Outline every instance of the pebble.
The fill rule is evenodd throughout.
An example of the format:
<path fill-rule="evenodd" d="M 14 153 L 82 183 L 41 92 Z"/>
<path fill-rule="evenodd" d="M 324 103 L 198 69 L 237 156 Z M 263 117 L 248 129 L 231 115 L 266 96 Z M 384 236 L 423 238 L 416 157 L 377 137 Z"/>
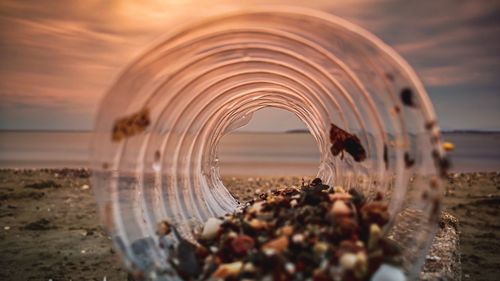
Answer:
<path fill-rule="evenodd" d="M 404 274 L 401 269 L 398 268 L 390 265 L 384 264 L 383 263 L 377 271 L 376 271 L 371 280 L 372 281 L 406 281 L 406 278 Z"/>
<path fill-rule="evenodd" d="M 328 252 L 327 251 L 329 247 L 327 243 L 323 242 L 317 242 L 314 246 L 314 252 L 318 254 L 322 254 L 326 252 Z"/>
<path fill-rule="evenodd" d="M 238 274 L 241 270 L 244 264 L 240 261 L 236 261 L 238 262 L 229 263 L 220 265 L 217 269 L 212 275 L 212 277 L 216 279 L 220 278 L 221 279 L 225 279 L 229 277 L 237 276 Z"/>
<path fill-rule="evenodd" d="M 426 259 L 432 261 L 437 261 L 441 260 L 441 258 L 437 256 L 432 256 L 428 255 L 427 254 Z"/>
<path fill-rule="evenodd" d="M 91 187 L 90 186 L 86 184 L 82 186 L 81 189 L 83 190 L 87 190 Z"/>
<path fill-rule="evenodd" d="M 292 236 L 292 241 L 297 244 L 302 243 L 304 240 L 304 235 L 302 234 L 296 234 Z"/>
<path fill-rule="evenodd" d="M 10 226 L 6 226 L 5 225 L 4 230 L 10 230 Z"/>
<path fill-rule="evenodd" d="M 346 205 L 344 201 L 340 200 L 338 200 L 337 199 L 331 208 L 330 213 L 334 216 L 340 216 L 347 215 L 351 214 L 351 209 Z"/>
<path fill-rule="evenodd" d="M 380 228 L 377 224 L 371 224 L 370 227 L 370 234 L 368 244 L 368 248 L 370 249 L 374 248 L 381 238 L 382 236 L 382 232 Z"/>
<path fill-rule="evenodd" d="M 349 270 L 353 269 L 354 268 L 356 264 L 357 258 L 356 254 L 350 253 L 344 253 L 340 258 L 340 264 L 344 269 Z"/>
<path fill-rule="evenodd" d="M 294 264 L 289 262 L 285 264 L 285 270 L 290 274 L 296 273 L 295 272 L 296 268 Z"/>
<path fill-rule="evenodd" d="M 201 233 L 201 238 L 207 240 L 213 239 L 216 237 L 222 223 L 222 221 L 216 218 L 209 218 L 206 222 L 203 228 L 202 235 Z"/>
<path fill-rule="evenodd" d="M 261 230 L 267 228 L 267 223 L 264 221 L 257 219 L 252 219 L 249 223 L 249 224 L 253 229 L 257 230 Z"/>
<path fill-rule="evenodd" d="M 289 236 L 293 234 L 293 230 L 294 231 L 292 226 L 285 226 L 280 229 L 280 233 L 286 236 Z"/>
<path fill-rule="evenodd" d="M 265 250 L 267 249 L 271 249 L 279 253 L 280 252 L 281 252 L 288 248 L 288 238 L 284 235 L 268 242 L 261 247 Z"/>

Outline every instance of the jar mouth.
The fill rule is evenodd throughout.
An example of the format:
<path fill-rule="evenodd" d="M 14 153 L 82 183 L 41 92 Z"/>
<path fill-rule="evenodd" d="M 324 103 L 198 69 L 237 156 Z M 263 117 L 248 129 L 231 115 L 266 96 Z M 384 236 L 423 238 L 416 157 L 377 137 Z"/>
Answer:
<path fill-rule="evenodd" d="M 92 156 L 93 177 L 101 218 L 128 268 L 154 274 L 171 271 L 171 266 L 166 262 L 168 254 L 157 245 L 156 224 L 165 219 L 174 224 L 186 238 L 192 238 L 192 230 L 211 217 L 219 217 L 236 210 L 238 204 L 220 180 L 217 152 L 220 139 L 227 133 L 245 124 L 256 110 L 266 107 L 274 107 L 293 112 L 304 122 L 317 143 L 321 156 L 317 174 L 326 184 L 357 188 L 370 196 L 382 191 L 390 200 L 389 208 L 392 219 L 385 235 L 403 235 L 394 232 L 410 218 L 422 227 L 400 237 L 407 260 L 406 273 L 412 278 L 418 273 L 436 229 L 436 212 L 439 212 L 441 191 L 438 177 L 445 173 L 447 162 L 440 144 L 439 130 L 431 103 L 421 83 L 408 64 L 390 48 L 368 32 L 341 19 L 316 11 L 283 7 L 267 7 L 221 15 L 178 29 L 126 68 L 107 93 L 100 106 L 94 133 Z M 332 124 L 356 136 L 366 151 L 366 160 L 358 161 L 348 153 L 342 158 L 332 154 L 330 131 Z M 401 215 L 412 211 L 413 216 Z"/>

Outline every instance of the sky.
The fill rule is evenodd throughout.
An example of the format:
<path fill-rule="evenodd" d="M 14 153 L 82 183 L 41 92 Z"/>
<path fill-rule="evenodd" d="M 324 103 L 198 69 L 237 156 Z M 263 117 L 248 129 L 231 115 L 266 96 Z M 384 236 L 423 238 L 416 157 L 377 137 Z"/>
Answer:
<path fill-rule="evenodd" d="M 193 15 L 231 6 L 265 3 L 286 3 L 305 5 L 299 1 L 250 1 L 132 0 L 128 1 L 66 0 L 1 0 L 0 5 L 0 130 L 89 130 L 93 128 L 95 114 L 101 98 L 122 69 L 136 57 L 149 48 L 158 37 L 175 27 L 175 23 L 187 19 L 192 20 Z M 463 1 L 457 0 L 416 1 L 378 0 L 307 1 L 307 7 L 320 9 L 344 18 L 372 32 L 400 53 L 412 66 L 423 81 L 436 110 L 441 127 L 446 130 L 461 129 L 500 130 L 500 1 L 488 0 Z M 258 131 L 270 131 L 279 126 L 284 129 L 302 128 L 301 124 L 292 115 L 279 111 L 268 110 L 258 113 L 247 130 Z"/>

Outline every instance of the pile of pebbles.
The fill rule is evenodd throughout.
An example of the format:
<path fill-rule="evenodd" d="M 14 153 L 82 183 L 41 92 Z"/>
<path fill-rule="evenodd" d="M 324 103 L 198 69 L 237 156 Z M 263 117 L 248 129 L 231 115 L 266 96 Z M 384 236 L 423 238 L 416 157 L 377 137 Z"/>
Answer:
<path fill-rule="evenodd" d="M 246 203 L 238 212 L 219 218 L 209 218 L 203 228 L 195 234 L 198 243 L 194 244 L 181 238 L 174 226 L 165 221 L 158 224 L 158 235 L 163 236 L 172 233 L 181 239 L 169 261 L 183 280 L 304 280 L 325 281 L 348 280 L 406 280 L 400 268 L 402 259 L 399 248 L 394 242 L 383 237 L 382 228 L 389 220 L 387 205 L 381 193 L 369 201 L 355 189 L 345 190 L 339 186 L 329 186 L 322 183 L 321 179 L 317 178 L 307 185 L 303 184 L 300 188 L 288 187 L 259 194 L 257 198 Z"/>

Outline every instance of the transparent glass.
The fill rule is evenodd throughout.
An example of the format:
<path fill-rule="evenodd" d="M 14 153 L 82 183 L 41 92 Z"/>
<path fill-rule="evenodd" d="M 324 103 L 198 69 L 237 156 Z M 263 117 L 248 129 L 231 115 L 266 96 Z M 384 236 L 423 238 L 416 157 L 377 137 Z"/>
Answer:
<path fill-rule="evenodd" d="M 221 216 L 237 209 L 238 204 L 222 183 L 219 175 L 217 152 L 219 140 L 227 133 L 247 123 L 255 111 L 265 107 L 276 107 L 295 113 L 306 125 L 316 141 L 321 157 L 317 175 L 326 183 L 358 188 L 370 196 L 382 191 L 390 201 L 391 220 L 384 233 L 401 245 L 404 257 L 404 270 L 410 279 L 416 279 L 436 230 L 441 203 L 440 177 L 445 171 L 447 162 L 440 144 L 440 137 L 433 108 L 421 83 L 407 63 L 390 48 L 370 33 L 337 17 L 317 11 L 293 8 L 260 8 L 223 14 L 178 28 L 127 67 L 109 90 L 99 109 L 93 142 L 93 181 L 103 223 L 128 268 L 155 280 L 180 280 L 167 261 L 169 252 L 160 248 L 155 229 L 158 222 L 166 220 L 176 225 L 184 237 L 192 239 L 192 229 L 202 224 L 207 218 Z M 332 123 L 358 136 L 368 155 L 366 161 L 356 162 L 349 158 L 334 157 L 330 151 L 329 129 Z M 406 91 L 410 95 L 402 99 L 401 94 Z"/>

